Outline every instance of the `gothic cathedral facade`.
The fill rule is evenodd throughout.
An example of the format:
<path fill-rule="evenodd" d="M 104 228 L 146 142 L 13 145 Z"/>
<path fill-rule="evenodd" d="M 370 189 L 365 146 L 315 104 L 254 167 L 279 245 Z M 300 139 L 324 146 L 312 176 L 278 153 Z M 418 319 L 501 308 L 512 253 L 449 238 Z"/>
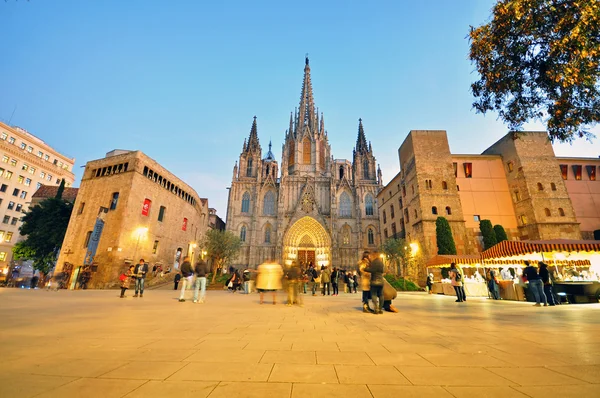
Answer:
<path fill-rule="evenodd" d="M 263 159 L 255 116 L 248 140 L 244 141 L 242 152 L 234 168 L 228 203 L 226 228 L 242 239 L 242 249 L 231 265 L 255 267 L 265 261 L 275 261 L 287 266 L 294 260 L 301 264 L 312 264 L 353 269 L 365 249 L 376 249 L 380 246 L 379 219 L 375 200 L 382 186 L 381 171 L 376 162 L 371 145 L 366 139 L 362 123 L 359 118 L 358 135 L 352 161 L 333 158 L 324 121 L 314 104 L 309 62 L 306 57 L 303 84 L 299 108 L 291 117 L 282 150 L 281 169 L 273 154 L 269 142 L 269 150 Z"/>

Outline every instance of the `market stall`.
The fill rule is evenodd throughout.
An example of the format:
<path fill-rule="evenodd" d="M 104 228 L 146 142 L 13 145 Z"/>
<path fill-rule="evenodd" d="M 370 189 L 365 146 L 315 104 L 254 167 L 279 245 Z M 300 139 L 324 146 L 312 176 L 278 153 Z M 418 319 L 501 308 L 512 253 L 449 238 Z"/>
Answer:
<path fill-rule="evenodd" d="M 554 284 L 554 291 L 571 303 L 590 302 L 598 302 L 600 298 L 600 241 L 556 240 L 547 240 L 545 241 L 503 241 L 481 253 L 481 261 L 487 267 L 499 268 L 505 266 L 522 267 L 525 260 L 529 260 L 535 267 L 540 260 L 548 265 Z M 513 281 L 514 292 L 517 299 L 525 300 L 528 294 L 526 290 L 521 293 L 518 289 L 526 289 L 529 284 Z M 500 282 L 501 292 L 503 288 L 510 295 L 511 289 L 508 283 Z"/>
<path fill-rule="evenodd" d="M 427 274 L 434 270 L 434 283 L 432 289 L 433 294 L 441 294 L 455 296 L 455 292 L 450 280 L 442 274 L 441 269 L 445 268 L 449 268 L 453 262 L 461 269 L 464 277 L 463 284 L 467 297 L 487 297 L 488 295 L 486 284 L 481 272 L 483 272 L 481 264 L 481 259 L 479 255 L 437 255 L 429 260 L 427 264 Z"/>

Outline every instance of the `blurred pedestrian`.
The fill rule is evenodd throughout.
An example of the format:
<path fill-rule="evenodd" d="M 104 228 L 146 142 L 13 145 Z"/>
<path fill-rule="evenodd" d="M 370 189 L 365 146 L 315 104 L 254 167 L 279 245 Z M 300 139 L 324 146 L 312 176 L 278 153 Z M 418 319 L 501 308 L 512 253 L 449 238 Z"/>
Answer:
<path fill-rule="evenodd" d="M 194 271 L 190 262 L 190 258 L 186 256 L 183 260 L 181 267 L 182 286 L 180 295 L 179 302 L 185 302 L 185 292 L 186 288 L 191 288 Z"/>
<path fill-rule="evenodd" d="M 432 294 L 433 293 L 432 290 L 434 279 L 434 277 L 432 273 L 430 273 L 427 277 L 426 285 L 427 287 L 428 294 Z"/>
<path fill-rule="evenodd" d="M 325 296 L 325 292 L 327 291 L 327 295 L 331 295 L 330 294 L 331 272 L 327 266 L 326 268 L 323 264 L 323 266 L 321 266 L 321 275 L 322 291 L 322 295 Z"/>
<path fill-rule="evenodd" d="M 373 309 L 376 314 L 383 314 L 383 305 L 384 299 L 383 292 L 384 280 L 383 275 L 384 269 L 384 265 L 379 256 L 378 252 L 374 251 L 369 253 L 368 252 L 367 267 L 365 267 L 365 271 L 371 273 L 371 279 L 370 283 L 371 291 L 371 297 L 374 307 Z"/>
<path fill-rule="evenodd" d="M 333 296 L 337 296 L 339 292 L 338 286 L 339 272 L 335 266 L 331 274 L 331 283 L 333 291 Z"/>
<path fill-rule="evenodd" d="M 384 278 L 384 286 L 383 291 L 384 297 L 383 310 L 390 312 L 396 313 L 399 311 L 392 305 L 392 301 L 397 297 L 397 292 L 395 288 Z"/>
<path fill-rule="evenodd" d="M 302 276 L 301 274 L 301 270 L 294 260 L 286 273 L 286 277 L 288 285 L 288 298 L 287 305 L 290 306 L 295 304 L 303 306 L 302 299 L 299 294 L 299 290 Z"/>
<path fill-rule="evenodd" d="M 488 288 L 492 297 L 495 301 L 500 299 L 499 286 L 498 280 L 495 269 L 490 269 L 489 275 Z"/>
<path fill-rule="evenodd" d="M 365 252 L 359 264 L 359 269 L 361 284 L 362 295 L 363 313 L 375 313 L 369 306 L 369 302 L 371 299 L 371 293 L 370 282 L 371 278 L 370 273 L 366 272 L 365 269 L 368 265 L 368 252 Z M 349 274 L 348 272 L 347 276 L 350 280 Z M 351 293 L 351 290 L 348 291 Z"/>
<path fill-rule="evenodd" d="M 177 290 L 178 288 L 179 283 L 181 279 L 181 275 L 178 273 L 177 273 L 174 278 L 174 290 Z"/>
<path fill-rule="evenodd" d="M 193 300 L 194 303 L 204 303 L 205 299 L 207 276 L 209 272 L 208 265 L 204 260 L 200 259 L 196 264 L 194 270 L 195 276 L 196 276 L 194 293 Z M 199 290 L 200 292 L 200 298 L 198 298 Z"/>
<path fill-rule="evenodd" d="M 449 275 L 451 279 L 451 283 L 455 291 L 457 298 L 456 302 L 461 302 L 466 301 L 466 297 L 463 296 L 464 292 L 462 288 L 462 275 L 456 267 L 456 263 L 452 263 L 449 271 Z"/>
<path fill-rule="evenodd" d="M 264 292 L 271 292 L 274 306 L 276 303 L 276 291 L 282 288 L 282 280 L 283 272 L 281 266 L 276 263 L 263 263 L 258 268 L 258 274 L 256 284 L 257 289 L 260 293 L 260 304 L 263 304 L 264 300 Z"/>

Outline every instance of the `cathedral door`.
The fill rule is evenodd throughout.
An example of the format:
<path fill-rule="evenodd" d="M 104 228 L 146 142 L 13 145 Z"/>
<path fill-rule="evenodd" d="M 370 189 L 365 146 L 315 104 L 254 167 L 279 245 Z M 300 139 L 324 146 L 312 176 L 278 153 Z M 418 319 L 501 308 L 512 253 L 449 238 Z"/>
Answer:
<path fill-rule="evenodd" d="M 315 251 L 314 249 L 312 250 L 298 250 L 298 260 L 300 264 L 307 264 L 311 261 L 314 266 L 315 262 Z"/>

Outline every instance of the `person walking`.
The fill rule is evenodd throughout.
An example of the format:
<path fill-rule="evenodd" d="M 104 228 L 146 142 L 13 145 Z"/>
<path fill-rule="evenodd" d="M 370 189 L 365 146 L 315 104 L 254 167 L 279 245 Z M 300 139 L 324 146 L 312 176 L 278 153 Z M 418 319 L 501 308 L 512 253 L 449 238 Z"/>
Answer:
<path fill-rule="evenodd" d="M 339 272 L 335 266 L 331 274 L 331 283 L 333 291 L 333 296 L 337 296 L 339 292 L 338 289 L 338 284 Z"/>
<path fill-rule="evenodd" d="M 301 274 L 301 270 L 294 260 L 286 273 L 286 277 L 288 284 L 288 298 L 287 305 L 290 306 L 294 304 L 301 306 L 303 305 L 302 300 L 299 294 L 300 283 L 302 275 Z"/>
<path fill-rule="evenodd" d="M 357 288 L 359 285 L 358 276 L 356 271 L 353 271 L 351 278 L 352 282 L 353 293 L 357 293 Z"/>
<path fill-rule="evenodd" d="M 360 282 L 362 293 L 363 313 L 375 313 L 369 306 L 369 302 L 371 299 L 371 287 L 370 283 L 371 277 L 370 273 L 366 272 L 365 270 L 368 265 L 368 253 L 365 252 L 359 264 Z M 346 275 L 349 281 L 351 280 L 349 271 Z M 349 293 L 352 293 L 350 286 L 348 281 Z"/>
<path fill-rule="evenodd" d="M 181 279 L 181 275 L 178 273 L 177 273 L 174 278 L 174 290 L 177 290 L 178 288 L 179 283 Z"/>
<path fill-rule="evenodd" d="M 430 273 L 427 277 L 426 285 L 427 287 L 428 294 L 433 294 L 432 290 L 434 279 L 434 277 L 432 273 Z"/>
<path fill-rule="evenodd" d="M 311 262 L 309 265 L 308 274 L 311 288 L 312 296 L 316 296 L 317 283 L 318 274 Z"/>
<path fill-rule="evenodd" d="M 325 291 L 327 291 L 327 295 L 330 295 L 331 273 L 331 272 L 328 267 L 322 266 L 321 267 L 321 282 L 323 287 L 322 288 L 322 295 L 325 296 Z"/>
<path fill-rule="evenodd" d="M 371 299 L 374 306 L 374 310 L 376 314 L 383 314 L 384 294 L 383 295 L 384 282 L 383 274 L 384 272 L 384 265 L 379 256 L 379 252 L 373 251 L 368 254 L 367 266 L 365 267 L 365 271 L 371 273 L 371 279 L 370 283 L 371 291 Z"/>
<path fill-rule="evenodd" d="M 451 279 L 451 283 L 455 291 L 457 298 L 456 302 L 461 302 L 466 301 L 466 297 L 464 295 L 464 290 L 462 286 L 462 275 L 457 268 L 455 263 L 451 263 L 451 267 L 449 273 Z"/>
<path fill-rule="evenodd" d="M 545 307 L 547 304 L 547 298 L 544 292 L 542 279 L 535 268 L 526 259 L 525 263 L 526 267 L 524 268 L 523 273 L 527 279 L 529 283 L 529 287 L 534 295 L 536 302 L 535 306 L 540 307 L 542 301 Z"/>
<path fill-rule="evenodd" d="M 545 293 L 547 300 L 549 306 L 556 306 L 556 301 L 554 298 L 552 283 L 548 269 L 548 265 L 543 262 L 539 262 L 539 274 L 541 281 L 542 279 L 544 293 Z"/>
<path fill-rule="evenodd" d="M 195 284 L 193 299 L 193 303 L 204 303 L 205 299 L 206 288 L 207 276 L 209 272 L 208 265 L 204 260 L 200 259 L 196 264 L 194 268 L 194 272 L 196 277 Z M 200 291 L 200 299 L 198 297 Z"/>
<path fill-rule="evenodd" d="M 120 275 L 120 279 L 119 277 L 121 283 L 120 288 L 121 286 L 121 291 L 120 298 L 125 298 L 125 293 L 126 291 L 130 286 L 131 279 L 134 274 L 134 270 L 135 266 L 134 265 L 130 265 L 127 271 Z"/>
<path fill-rule="evenodd" d="M 185 302 L 185 292 L 186 288 L 191 288 L 194 271 L 190 262 L 190 258 L 186 256 L 183 261 L 181 268 L 182 282 L 181 294 L 180 292 L 179 302 Z"/>
<path fill-rule="evenodd" d="M 250 294 L 250 285 L 251 275 L 250 271 L 247 266 L 246 266 L 242 274 L 243 285 L 243 289 L 245 294 Z"/>
<path fill-rule="evenodd" d="M 139 263 L 135 266 L 134 270 L 135 278 L 135 292 L 134 297 L 138 297 L 138 291 L 139 293 L 139 298 L 143 297 L 144 287 L 146 275 L 148 272 L 148 264 L 145 263 L 144 259 L 140 259 Z"/>
<path fill-rule="evenodd" d="M 273 304 L 274 306 L 276 303 L 276 291 L 282 288 L 282 280 L 283 272 L 281 266 L 275 263 L 263 263 L 258 268 L 258 274 L 256 282 L 256 287 L 260 294 L 260 304 L 263 304 L 264 300 L 264 292 L 272 292 Z"/>
<path fill-rule="evenodd" d="M 489 289 L 491 295 L 494 300 L 498 300 L 500 299 L 499 286 L 497 277 L 495 269 L 491 269 L 489 273 L 488 289 Z"/>

